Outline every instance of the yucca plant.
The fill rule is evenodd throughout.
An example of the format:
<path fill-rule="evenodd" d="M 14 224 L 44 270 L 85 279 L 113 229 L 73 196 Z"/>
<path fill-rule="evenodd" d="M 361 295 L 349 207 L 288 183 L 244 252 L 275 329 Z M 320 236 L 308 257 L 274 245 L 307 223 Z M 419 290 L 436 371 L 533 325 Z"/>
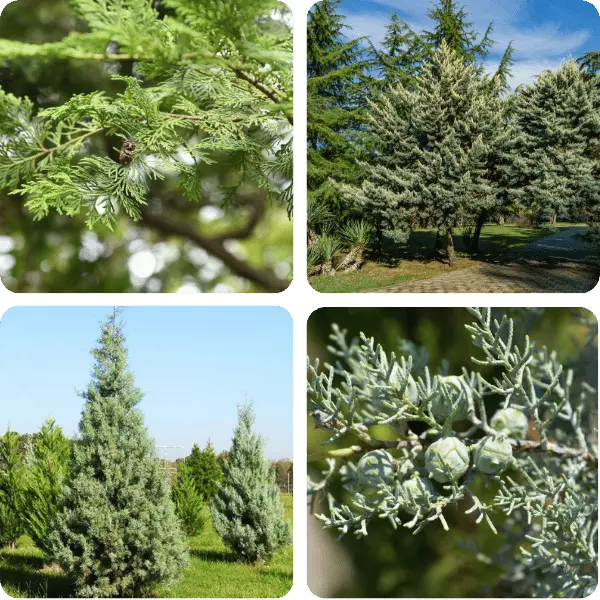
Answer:
<path fill-rule="evenodd" d="M 370 241 L 373 230 L 372 225 L 363 219 L 358 221 L 352 221 L 345 225 L 341 231 L 340 236 L 343 244 L 349 251 L 338 267 L 338 270 L 345 272 L 359 270 L 365 262 L 364 253 Z"/>

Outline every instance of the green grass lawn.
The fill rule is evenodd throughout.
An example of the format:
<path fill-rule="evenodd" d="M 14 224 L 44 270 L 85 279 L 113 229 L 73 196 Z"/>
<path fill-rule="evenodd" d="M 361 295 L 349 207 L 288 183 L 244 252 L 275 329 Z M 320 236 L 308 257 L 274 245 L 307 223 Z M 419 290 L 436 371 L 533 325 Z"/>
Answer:
<path fill-rule="evenodd" d="M 223 544 L 208 519 L 201 535 L 189 539 L 190 567 L 183 573 L 179 582 L 167 588 L 159 587 L 153 595 L 157 597 L 187 598 L 228 597 L 282 597 L 291 589 L 293 578 L 293 551 L 291 546 L 280 550 L 268 565 L 253 566 L 236 562 L 234 557 Z M 7 594 L 16 598 L 55 598 L 73 596 L 69 580 L 59 572 L 38 571 L 44 567 L 43 554 L 33 544 L 29 538 L 23 537 L 15 550 L 4 549 L 0 551 L 0 583 Z M 293 523 L 292 495 L 281 494 L 287 520 Z"/>
<path fill-rule="evenodd" d="M 454 235 L 455 250 L 458 258 L 457 266 L 452 268 L 432 259 L 436 233 L 434 229 L 419 229 L 414 231 L 406 244 L 399 246 L 390 241 L 384 242 L 384 260 L 380 261 L 370 260 L 358 271 L 346 274 L 339 273 L 334 276 L 320 276 L 311 278 L 309 282 L 316 291 L 326 293 L 347 293 L 382 288 L 406 281 L 422 279 L 446 273 L 456 269 L 472 267 L 480 261 L 515 259 L 519 256 L 519 250 L 526 245 L 553 233 L 541 228 L 530 228 L 513 225 L 486 225 L 481 233 L 478 256 L 470 256 L 459 232 Z M 560 223 L 559 228 L 571 227 L 573 224 Z"/>

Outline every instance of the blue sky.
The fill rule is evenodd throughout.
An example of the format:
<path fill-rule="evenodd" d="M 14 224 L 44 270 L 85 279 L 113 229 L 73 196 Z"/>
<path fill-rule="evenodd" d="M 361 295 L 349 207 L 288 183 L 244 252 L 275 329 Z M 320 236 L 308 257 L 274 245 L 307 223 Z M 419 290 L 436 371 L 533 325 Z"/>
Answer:
<path fill-rule="evenodd" d="M 493 38 L 497 43 L 487 60 L 488 70 L 494 71 L 508 43 L 514 40 L 518 62 L 513 68 L 513 86 L 523 83 L 528 83 L 547 68 L 555 69 L 569 54 L 578 57 L 590 50 L 600 50 L 600 15 L 594 5 L 583 0 L 464 0 L 458 4 L 464 5 L 477 29 L 483 34 L 491 21 L 496 22 Z M 394 10 L 417 31 L 431 27 L 431 22 L 427 16 L 427 9 L 435 3 L 427 0 L 343 0 L 340 6 L 340 12 L 347 16 L 346 24 L 353 27 L 353 37 L 368 36 L 377 46 L 385 37 L 385 28 Z"/>
<path fill-rule="evenodd" d="M 161 455 L 171 459 L 188 454 L 194 442 L 204 446 L 209 437 L 218 452 L 228 448 L 237 417 L 236 406 L 247 398 L 255 402 L 256 430 L 264 437 L 267 457 L 275 459 L 292 456 L 292 319 L 284 309 L 275 307 L 131 307 L 123 312 L 130 363 L 138 385 L 145 395 L 139 406 L 145 414 L 146 425 L 159 446 L 183 446 L 180 450 L 163 451 Z M 7 426 L 22 433 L 36 431 L 47 416 L 54 418 L 69 435 L 75 435 L 83 402 L 76 392 L 87 387 L 93 360 L 90 353 L 99 335 L 99 323 L 112 309 L 105 307 L 20 307 L 9 310 L 0 320 L 0 382 L 1 388 L 0 431 L 4 432 Z"/>

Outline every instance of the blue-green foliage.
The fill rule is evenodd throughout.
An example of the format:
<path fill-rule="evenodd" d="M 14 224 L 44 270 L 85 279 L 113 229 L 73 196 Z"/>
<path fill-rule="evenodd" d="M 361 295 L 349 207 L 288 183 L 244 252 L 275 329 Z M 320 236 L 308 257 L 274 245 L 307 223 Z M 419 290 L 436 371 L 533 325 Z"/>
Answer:
<path fill-rule="evenodd" d="M 338 444 L 327 452 L 327 467 L 317 479 L 308 478 L 313 507 L 322 503 L 328 508 L 316 516 L 342 536 L 352 531 L 359 537 L 366 535 L 371 520 L 385 518 L 392 527 L 419 531 L 437 520 L 446 531 L 449 527 L 444 515 L 458 508 L 491 528 L 505 542 L 492 556 L 478 548 L 478 557 L 503 568 L 505 578 L 515 583 L 524 596 L 586 597 L 597 583 L 597 513 L 598 465 L 597 442 L 597 392 L 585 375 L 559 363 L 555 352 L 532 341 L 525 333 L 541 311 L 532 309 L 513 319 L 507 313 L 499 321 L 492 318 L 491 309 L 468 309 L 474 320 L 467 328 L 473 341 L 473 371 L 462 368 L 460 389 L 447 374 L 432 374 L 426 364 L 428 354 L 407 343 L 400 347 L 405 356 L 388 355 L 372 338 L 348 341 L 344 332 L 334 326 L 331 351 L 335 364 L 309 363 L 308 407 L 317 427 L 330 434 L 324 445 Z M 371 456 L 376 452 L 382 453 L 386 467 L 374 469 L 366 480 L 362 456 Z M 597 324 L 585 323 L 590 329 L 589 344 L 597 340 Z M 434 410 L 441 397 L 450 410 Z M 462 408 L 468 398 L 475 407 L 466 413 Z M 501 408 L 492 416 L 488 412 L 499 399 Z M 413 355 L 422 358 L 417 369 L 413 365 Z"/>
<path fill-rule="evenodd" d="M 238 424 L 234 434 L 228 458 L 223 468 L 223 481 L 213 500 L 212 509 L 213 526 L 225 544 L 230 548 L 241 561 L 253 563 L 269 560 L 278 548 L 291 543 L 291 527 L 285 519 L 274 471 L 269 461 L 264 457 L 262 439 L 253 431 L 254 415 L 252 406 L 241 406 L 239 410 Z"/>
<path fill-rule="evenodd" d="M 116 311 L 103 323 L 98 345 L 92 352 L 95 360 L 91 382 L 82 395 L 85 401 L 74 451 L 71 478 L 59 502 L 59 514 L 48 540 L 51 556 L 74 581 L 76 595 L 80 597 L 137 597 L 154 584 L 172 582 L 187 564 L 184 537 L 177 519 L 166 474 L 157 455 L 154 440 L 148 436 L 142 413 L 136 407 L 142 397 L 127 366 L 127 353 L 123 332 Z"/>

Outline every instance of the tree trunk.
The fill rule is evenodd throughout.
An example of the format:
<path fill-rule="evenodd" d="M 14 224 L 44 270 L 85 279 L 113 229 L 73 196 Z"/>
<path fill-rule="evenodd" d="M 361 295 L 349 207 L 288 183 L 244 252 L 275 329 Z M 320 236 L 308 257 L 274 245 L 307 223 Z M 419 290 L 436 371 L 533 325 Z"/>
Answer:
<path fill-rule="evenodd" d="M 550 223 L 552 225 L 556 225 L 557 219 L 557 217 L 556 213 L 551 214 Z"/>
<path fill-rule="evenodd" d="M 503 214 L 501 214 L 498 216 L 497 223 L 499 226 L 504 226 L 505 224 L 505 218 Z"/>
<path fill-rule="evenodd" d="M 308 231 L 308 246 L 312 246 L 316 244 L 319 238 L 317 234 L 314 230 L 310 229 Z"/>
<path fill-rule="evenodd" d="M 478 216 L 471 240 L 469 250 L 470 254 L 475 254 L 479 252 L 479 241 L 482 229 L 488 216 L 488 211 L 484 210 Z"/>
<path fill-rule="evenodd" d="M 382 232 L 381 225 L 379 222 L 377 225 L 377 250 L 378 260 L 381 261 L 383 256 L 383 251 L 382 244 L 383 236 Z"/>
<path fill-rule="evenodd" d="M 457 263 L 455 254 L 452 233 L 452 231 L 449 227 L 446 232 L 447 257 L 450 266 L 452 267 L 456 266 Z"/>
<path fill-rule="evenodd" d="M 442 262 L 444 258 L 442 253 L 443 245 L 442 235 L 439 228 L 438 229 L 436 235 L 434 250 L 434 256 L 435 260 Z"/>

